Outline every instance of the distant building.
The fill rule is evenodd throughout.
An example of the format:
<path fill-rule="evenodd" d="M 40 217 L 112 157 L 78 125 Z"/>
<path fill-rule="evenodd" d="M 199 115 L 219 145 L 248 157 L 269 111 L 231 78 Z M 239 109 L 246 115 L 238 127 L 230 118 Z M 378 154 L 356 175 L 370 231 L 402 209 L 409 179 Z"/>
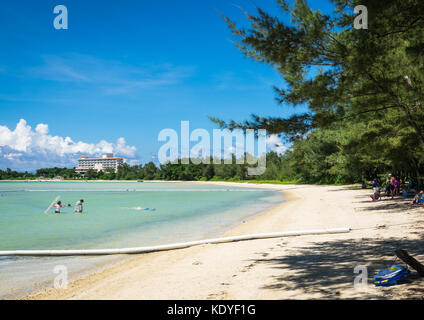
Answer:
<path fill-rule="evenodd" d="M 117 171 L 118 167 L 124 163 L 124 158 L 114 157 L 114 153 L 103 153 L 101 158 L 90 158 L 87 156 L 81 156 L 78 160 L 78 167 L 74 170 L 78 173 L 84 174 L 90 169 L 97 171 L 103 171 L 109 168 L 114 169 L 115 173 Z"/>

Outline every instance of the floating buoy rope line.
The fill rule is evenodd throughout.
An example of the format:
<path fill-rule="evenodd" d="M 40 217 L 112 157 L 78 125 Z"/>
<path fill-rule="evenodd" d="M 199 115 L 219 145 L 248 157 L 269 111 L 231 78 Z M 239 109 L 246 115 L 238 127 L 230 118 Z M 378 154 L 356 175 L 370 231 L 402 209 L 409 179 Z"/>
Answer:
<path fill-rule="evenodd" d="M 331 229 L 320 229 L 266 233 L 261 233 L 227 237 L 207 239 L 188 242 L 170 244 L 144 247 L 125 248 L 115 249 L 85 249 L 75 250 L 71 249 L 65 250 L 8 250 L 0 251 L 0 256 L 65 256 L 88 255 L 100 255 L 123 254 L 131 254 L 144 253 L 158 251 L 164 251 L 176 249 L 180 249 L 203 244 L 215 244 L 249 240 L 276 238 L 290 236 L 312 235 L 325 234 L 347 233 L 352 230 L 349 228 L 335 228 Z"/>

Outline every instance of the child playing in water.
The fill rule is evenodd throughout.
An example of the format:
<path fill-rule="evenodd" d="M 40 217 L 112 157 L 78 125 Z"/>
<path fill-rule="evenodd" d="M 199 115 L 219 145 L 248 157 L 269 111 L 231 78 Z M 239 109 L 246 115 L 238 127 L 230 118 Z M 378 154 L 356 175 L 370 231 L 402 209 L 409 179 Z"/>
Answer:
<path fill-rule="evenodd" d="M 59 201 L 54 205 L 55 209 L 55 213 L 60 213 L 60 208 L 62 208 L 65 206 L 63 205 L 62 205 L 61 201 Z"/>

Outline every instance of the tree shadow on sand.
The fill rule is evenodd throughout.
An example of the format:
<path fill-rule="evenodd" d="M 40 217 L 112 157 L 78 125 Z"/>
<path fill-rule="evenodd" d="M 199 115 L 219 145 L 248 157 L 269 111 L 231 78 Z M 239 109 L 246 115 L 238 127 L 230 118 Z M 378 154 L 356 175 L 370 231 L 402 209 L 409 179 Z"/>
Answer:
<path fill-rule="evenodd" d="M 353 279 L 359 274 L 354 274 L 354 266 L 363 265 L 367 266 L 369 286 L 374 288 L 373 277 L 377 272 L 394 264 L 395 256 L 394 251 L 402 247 L 423 262 L 423 256 L 416 256 L 423 253 L 424 244 L 422 237 L 417 240 L 405 240 L 397 238 L 378 240 L 371 238 L 365 238 L 360 241 L 356 240 L 340 240 L 316 242 L 307 247 L 296 248 L 284 256 L 268 259 L 264 258 L 255 260 L 253 264 L 266 264 L 276 269 L 280 269 L 272 279 L 272 283 L 261 288 L 268 290 L 299 290 L 321 299 L 337 299 L 340 295 L 340 291 L 347 288 L 353 288 Z M 405 295 L 410 298 L 420 298 L 424 295 L 423 288 L 424 280 L 412 269 L 411 275 L 398 285 L 387 288 L 382 288 L 377 292 L 363 292 L 348 298 L 374 299 L 379 298 L 398 298 L 396 292 L 401 285 L 409 292 Z M 404 264 L 398 258 L 395 264 Z M 285 247 L 284 243 L 278 246 Z M 380 295 L 383 290 L 384 295 Z"/>
<path fill-rule="evenodd" d="M 348 191 L 353 191 L 366 190 L 370 190 L 368 191 L 372 192 L 372 189 L 364 189 L 360 186 L 340 186 L 340 187 L 333 189 L 329 189 L 328 192 Z M 335 185 L 327 185 L 332 187 Z"/>
<path fill-rule="evenodd" d="M 374 205 L 361 208 L 356 208 L 357 211 L 387 211 L 390 213 L 403 212 L 408 211 L 409 213 L 422 211 L 424 215 L 424 211 L 422 205 L 412 204 L 412 199 L 398 198 L 393 199 L 388 198 L 384 199 L 377 201 Z"/>

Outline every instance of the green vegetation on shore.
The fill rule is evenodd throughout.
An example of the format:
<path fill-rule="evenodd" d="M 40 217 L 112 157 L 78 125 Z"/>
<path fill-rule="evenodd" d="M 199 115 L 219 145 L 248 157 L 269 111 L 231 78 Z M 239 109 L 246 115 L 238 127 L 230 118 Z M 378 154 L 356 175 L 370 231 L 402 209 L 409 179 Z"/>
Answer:
<path fill-rule="evenodd" d="M 64 179 L 105 180 L 153 180 L 182 181 L 251 181 L 258 182 L 279 181 L 279 183 L 293 183 L 297 181 L 286 168 L 282 163 L 284 155 L 280 156 L 272 152 L 267 155 L 267 162 L 266 169 L 263 175 L 257 176 L 249 176 L 247 172 L 249 164 L 236 164 L 236 160 L 233 156 L 232 164 L 214 164 L 212 159 L 209 160 L 210 164 L 200 163 L 200 159 L 194 160 L 190 160 L 188 164 L 172 164 L 168 163 L 163 165 L 157 166 L 152 162 L 142 165 L 137 165 L 131 166 L 127 164 L 118 167 L 117 173 L 110 169 L 103 171 L 88 170 L 84 177 L 72 169 L 66 168 L 47 168 L 39 169 L 34 173 L 21 173 L 8 169 L 5 171 L 0 170 L 0 180 L 11 180 L 42 179 L 51 179 L 60 177 Z"/>
<path fill-rule="evenodd" d="M 289 160 L 290 152 L 280 156 L 272 152 L 267 155 L 267 164 L 264 174 L 257 176 L 249 176 L 247 173 L 248 164 L 236 164 L 235 157 L 232 164 L 214 164 L 211 158 L 209 164 L 200 163 L 195 165 L 191 160 L 189 164 L 168 164 L 157 166 L 152 162 L 142 165 L 137 165 L 131 166 L 127 164 L 121 165 L 115 173 L 113 170 L 98 171 L 90 170 L 83 176 L 71 169 L 67 168 L 46 168 L 40 169 L 33 173 L 26 172 L 22 173 L 8 169 L 5 171 L 0 170 L 0 180 L 24 180 L 47 179 L 62 178 L 65 180 L 131 180 L 135 181 L 140 180 L 184 181 L 217 181 L 240 182 L 270 184 L 300 184 L 304 183 L 327 184 L 347 184 L 353 182 L 340 179 L 331 179 L 310 180 L 302 179 L 298 172 L 294 170 L 295 166 L 286 165 Z"/>

